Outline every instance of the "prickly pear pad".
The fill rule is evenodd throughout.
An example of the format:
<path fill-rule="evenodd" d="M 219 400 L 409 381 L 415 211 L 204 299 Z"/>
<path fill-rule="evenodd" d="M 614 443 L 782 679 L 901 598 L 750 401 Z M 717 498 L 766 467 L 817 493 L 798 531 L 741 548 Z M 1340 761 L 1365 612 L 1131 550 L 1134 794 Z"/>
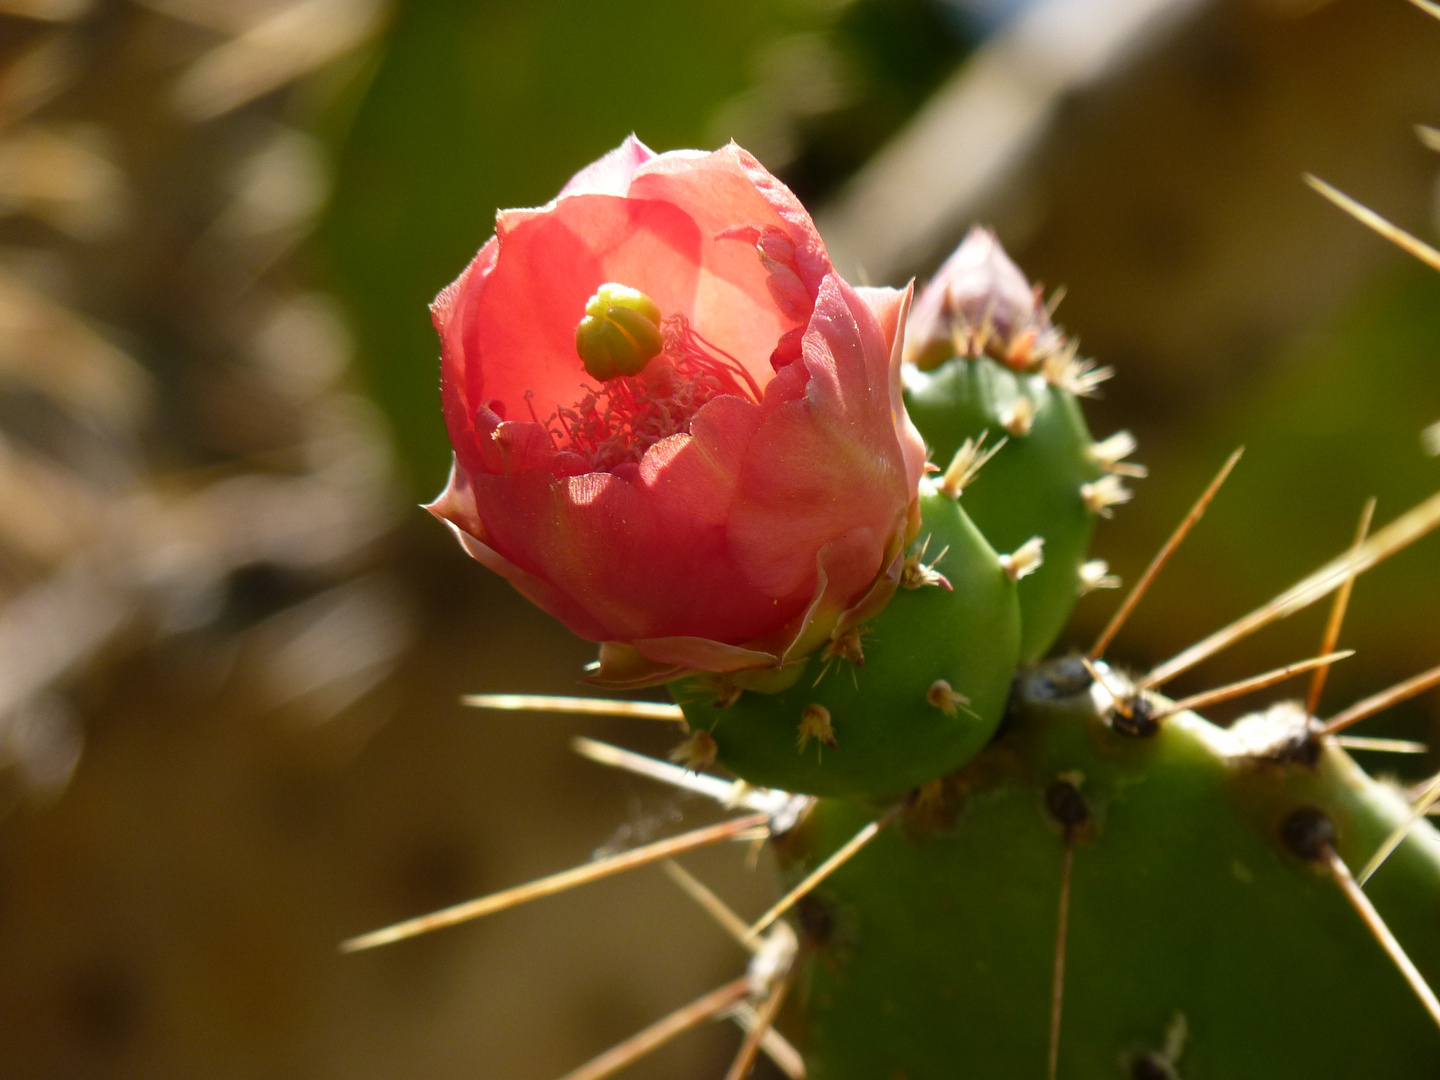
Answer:
<path fill-rule="evenodd" d="M 692 728 L 709 731 L 717 744 L 719 763 L 752 783 L 805 793 L 835 795 L 880 795 L 902 792 L 949 772 L 974 756 L 989 741 L 1002 715 L 1018 655 L 1021 625 L 1015 589 L 990 546 L 955 501 L 929 490 L 922 494 L 922 525 L 912 550 L 947 578 L 950 588 L 935 583 L 900 589 L 880 615 L 860 629 L 863 666 L 839 657 L 813 656 L 790 688 L 774 694 L 746 691 L 726 708 L 717 707 L 714 687 L 687 679 L 670 685 Z M 823 709 L 833 731 L 833 747 L 813 723 L 820 714 L 813 706 Z M 935 685 L 943 680 L 963 701 L 945 696 Z"/>
<path fill-rule="evenodd" d="M 1440 1044 L 1434 1025 L 1328 875 L 1285 850 L 1279 834 L 1287 811 L 1314 805 L 1332 818 L 1340 855 L 1357 867 L 1407 811 L 1400 794 L 1367 778 L 1339 748 L 1325 746 L 1313 766 L 1246 757 L 1238 739 L 1192 714 L 1170 715 L 1151 739 L 1122 734 L 1100 717 L 1090 690 L 1058 696 L 1044 668 L 1018 682 L 1009 732 L 946 784 L 941 802 L 914 810 L 900 831 L 889 830 L 826 881 L 815 898 L 830 934 L 811 957 L 806 988 L 811 1060 L 826 1079 L 1045 1076 L 1064 833 L 1046 810 L 1045 791 L 1062 774 L 1074 780 L 1089 809 L 1089 822 L 1075 833 L 1058 1075 L 1079 1080 L 1149 1076 L 1135 1061 L 1177 1049 L 1169 1076 L 1294 1079 L 1324 1077 L 1406 1078 L 1433 1074 Z M 1440 973 L 1440 839 L 1423 821 L 1366 890 L 1427 978 Z M 824 799 L 790 842 L 797 876 L 835 849 L 875 814 L 867 805 Z"/>
<path fill-rule="evenodd" d="M 1049 650 L 1067 621 L 1079 592 L 1079 571 L 1089 548 L 1095 515 L 1086 508 L 1081 488 L 1103 476 L 1101 467 L 1088 456 L 1091 439 L 1074 394 L 1050 386 L 1040 374 L 1018 374 L 987 357 L 976 359 L 952 358 L 930 373 L 906 366 L 906 408 L 931 450 L 932 459 L 943 468 L 964 441 L 987 431 L 990 444 L 1008 435 L 1008 441 L 965 490 L 961 500 L 968 514 L 995 549 L 1007 553 L 1037 534 L 1045 539 L 1043 566 L 1018 584 L 1022 618 L 1021 664 L 1035 663 Z M 1017 401 L 1034 410 L 1026 431 L 1015 421 Z"/>

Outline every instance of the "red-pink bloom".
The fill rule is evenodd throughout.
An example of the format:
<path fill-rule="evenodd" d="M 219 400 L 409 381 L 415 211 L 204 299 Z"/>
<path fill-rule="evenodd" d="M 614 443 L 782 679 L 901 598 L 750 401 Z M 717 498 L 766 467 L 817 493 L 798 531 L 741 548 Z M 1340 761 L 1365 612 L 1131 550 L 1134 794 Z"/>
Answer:
<path fill-rule="evenodd" d="M 688 670 L 727 672 L 770 667 L 806 654 L 883 603 L 893 582 L 925 454 L 900 400 L 899 355 L 909 291 L 852 288 L 835 274 L 814 224 L 792 193 L 740 148 L 655 154 L 633 138 L 577 174 L 544 208 L 501 211 L 495 235 L 431 308 L 442 342 L 442 395 L 455 461 L 449 486 L 430 509 L 452 526 L 467 551 L 581 636 L 599 642 L 612 679 L 654 680 Z M 628 354 L 639 374 L 618 374 L 607 353 L 588 369 L 577 352 L 577 327 L 603 285 L 619 285 L 641 310 L 659 313 L 663 350 Z"/>

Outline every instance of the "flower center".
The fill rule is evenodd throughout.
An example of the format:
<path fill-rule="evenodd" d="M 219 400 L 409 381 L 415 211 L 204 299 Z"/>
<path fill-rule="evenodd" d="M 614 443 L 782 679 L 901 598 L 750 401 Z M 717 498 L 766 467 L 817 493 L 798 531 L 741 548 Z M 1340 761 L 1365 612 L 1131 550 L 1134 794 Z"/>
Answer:
<path fill-rule="evenodd" d="M 650 447 L 674 434 L 688 434 L 693 416 L 709 401 L 720 395 L 734 395 L 758 404 L 762 390 L 740 362 L 699 335 L 681 314 L 659 320 L 661 348 L 637 368 L 600 380 L 599 387 L 584 385 L 585 395 L 572 406 L 560 406 L 545 424 L 561 449 L 568 449 L 585 459 L 592 471 L 608 471 L 628 463 L 639 463 Z"/>

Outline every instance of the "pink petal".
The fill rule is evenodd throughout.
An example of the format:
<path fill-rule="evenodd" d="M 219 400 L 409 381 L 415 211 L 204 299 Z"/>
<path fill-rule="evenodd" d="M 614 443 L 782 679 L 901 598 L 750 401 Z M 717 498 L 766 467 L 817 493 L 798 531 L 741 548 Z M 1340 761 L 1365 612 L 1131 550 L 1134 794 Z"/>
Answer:
<path fill-rule="evenodd" d="M 554 607 L 543 605 L 584 636 L 597 640 L 632 641 L 656 637 L 695 636 L 736 643 L 756 639 L 798 614 L 805 597 L 786 603 L 762 591 L 742 573 L 731 552 L 725 525 L 685 509 L 694 499 L 679 499 L 611 474 L 591 473 L 559 481 L 542 470 L 513 476 L 478 476 L 473 479 L 489 545 L 525 571 L 548 582 L 583 611 L 584 620 L 575 620 Z"/>
<path fill-rule="evenodd" d="M 864 550 L 836 571 L 846 607 L 877 575 L 887 539 L 902 525 L 913 492 L 891 414 L 888 368 L 889 348 L 880 323 L 859 296 L 834 274 L 824 282 L 804 343 L 804 363 L 810 375 L 803 397 L 778 403 L 767 393 L 765 419 L 750 444 L 731 519 L 732 546 L 748 577 L 774 596 L 809 595 L 815 583 L 815 552 L 823 545 L 851 531 L 869 530 Z"/>
<path fill-rule="evenodd" d="M 907 319 L 914 291 L 913 281 L 902 290 L 880 287 L 860 287 L 855 290 L 876 315 L 890 345 L 888 372 L 892 414 L 906 463 L 907 480 L 912 490 L 916 489 L 923 472 L 927 455 L 924 441 L 908 415 L 903 402 L 902 361 Z"/>
<path fill-rule="evenodd" d="M 787 308 L 778 307 L 771 293 L 771 276 L 754 245 L 766 229 L 782 231 L 794 253 L 795 274 L 803 288 L 813 293 L 830 268 L 823 244 L 809 216 L 794 196 L 749 154 L 732 145 L 710 154 L 688 151 L 662 154 L 639 168 L 629 190 L 632 197 L 662 199 L 683 209 L 695 220 L 705 240 L 702 272 L 693 309 L 696 329 L 715 345 L 739 359 L 762 387 L 772 375 L 768 357 L 783 334 L 804 321 L 809 311 L 796 309 L 794 284 L 788 281 L 780 286 Z"/>
<path fill-rule="evenodd" d="M 596 195 L 567 196 L 544 214 L 506 212 L 500 216 L 496 250 L 486 274 L 469 272 L 437 301 L 437 324 L 441 324 L 451 386 L 447 395 L 452 434 L 479 405 L 496 398 L 506 405 L 506 419 L 546 422 L 558 407 L 575 405 L 584 395 L 589 379 L 575 350 L 574 333 L 589 297 L 606 281 L 617 281 L 647 292 L 667 314 L 691 312 L 699 273 L 701 238 L 695 224 L 682 210 L 665 203 Z"/>
<path fill-rule="evenodd" d="M 575 633 L 591 640 L 602 640 L 606 635 L 603 626 L 591 618 L 583 607 L 550 582 L 523 569 L 501 555 L 485 542 L 483 531 L 476 528 L 477 522 L 471 510 L 475 506 L 469 490 L 469 480 L 459 468 L 452 470 L 451 480 L 445 492 L 427 508 L 448 525 L 466 552 L 483 565 L 504 577 L 525 597 L 560 620 Z"/>
<path fill-rule="evenodd" d="M 669 637 L 639 640 L 633 643 L 636 649 L 652 661 L 688 669 L 726 673 L 772 666 L 778 664 L 778 658 L 773 654 L 697 637 Z"/>
<path fill-rule="evenodd" d="M 625 195 L 636 170 L 657 156 L 632 133 L 617 147 L 575 174 L 560 192 L 557 198 L 582 194 Z"/>
<path fill-rule="evenodd" d="M 494 268 L 499 249 L 498 237 L 491 237 L 457 279 L 437 296 L 430 306 L 432 320 L 441 341 L 441 384 L 443 413 L 452 444 L 462 464 L 471 472 L 482 471 L 484 467 L 480 450 L 476 444 L 477 411 L 484 405 L 483 400 L 471 400 L 466 374 L 466 357 L 462 329 L 467 308 L 483 289 L 486 280 Z"/>

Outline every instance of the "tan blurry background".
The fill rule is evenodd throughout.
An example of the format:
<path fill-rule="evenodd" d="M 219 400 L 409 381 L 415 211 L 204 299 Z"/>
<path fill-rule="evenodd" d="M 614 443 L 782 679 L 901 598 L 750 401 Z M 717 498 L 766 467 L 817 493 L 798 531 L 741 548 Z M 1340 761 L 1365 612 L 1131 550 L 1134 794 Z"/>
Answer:
<path fill-rule="evenodd" d="M 659 150 L 739 138 L 810 201 L 843 271 L 894 283 L 932 268 L 972 218 L 992 222 L 1033 276 L 1070 289 L 1059 318 L 1119 374 L 1088 412 L 1097 435 L 1132 428 L 1152 475 L 1098 536 L 1097 552 L 1131 580 L 1210 473 L 1240 441 L 1248 457 L 1194 539 L 1120 640 L 1115 654 L 1141 665 L 1162 659 L 1292 581 L 1346 543 L 1363 497 L 1379 494 L 1381 522 L 1440 485 L 1440 464 L 1422 452 L 1420 429 L 1440 417 L 1440 284 L 1302 187 L 1301 170 L 1318 172 L 1420 235 L 1434 239 L 1436 158 L 1413 126 L 1440 123 L 1440 25 L 1402 1 L 1052 0 L 1031 5 L 888 0 L 593 5 L 567 0 L 523 5 L 437 0 L 0 0 L 0 1077 L 552 1077 L 739 971 L 744 957 L 655 870 L 367 955 L 339 956 L 341 938 L 712 818 L 713 811 L 578 760 L 565 746 L 577 731 L 663 755 L 674 733 L 637 722 L 498 716 L 460 708 L 463 691 L 571 692 L 590 652 L 461 554 L 415 503 L 438 487 L 445 460 L 427 302 L 485 239 L 495 207 L 544 202 L 569 173 L 634 129 Z M 1363 650 L 1332 679 L 1333 706 L 1436 662 L 1434 543 L 1361 582 L 1346 643 Z M 1308 654 L 1320 631 L 1312 614 L 1193 674 L 1190 689 Z M 634 1068 L 635 1077 L 719 1076 L 737 1037 L 712 1026 Z M 737 847 L 686 860 L 744 914 L 759 913 L 772 889 Z M 1367 731 L 1434 737 L 1433 700 Z M 1105 593 L 1082 601 L 1071 640 L 1088 641 L 1116 601 Z"/>

